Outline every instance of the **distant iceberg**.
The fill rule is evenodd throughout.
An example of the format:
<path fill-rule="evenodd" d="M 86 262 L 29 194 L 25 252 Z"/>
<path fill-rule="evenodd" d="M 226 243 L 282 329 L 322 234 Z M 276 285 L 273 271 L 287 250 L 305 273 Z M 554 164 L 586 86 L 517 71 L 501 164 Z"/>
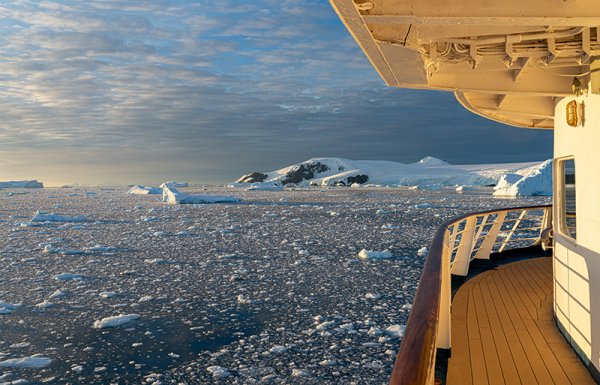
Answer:
<path fill-rule="evenodd" d="M 43 183 L 39 182 L 36 180 L 24 180 L 20 181 L 10 181 L 0 182 L 0 188 L 43 188 Z"/>
<path fill-rule="evenodd" d="M 228 187 L 233 188 L 244 188 L 248 191 L 280 191 L 285 190 L 283 186 L 278 184 L 275 182 L 259 182 L 249 183 L 241 182 L 237 182 L 228 185 Z"/>
<path fill-rule="evenodd" d="M 188 182 L 183 182 L 167 181 L 169 182 L 165 182 L 161 185 L 160 186 L 161 189 L 168 185 L 172 187 L 180 187 L 178 188 L 184 187 L 188 187 Z"/>
<path fill-rule="evenodd" d="M 128 190 L 127 194 L 134 195 L 139 195 L 156 194 L 160 194 L 162 193 L 162 189 L 160 188 L 149 186 L 135 185 Z"/>
<path fill-rule="evenodd" d="M 527 168 L 516 174 L 507 174 L 503 175 L 495 189 L 494 196 L 509 196 L 513 197 L 522 196 L 552 196 L 552 161 L 551 159 L 544 162 L 539 165 Z"/>
<path fill-rule="evenodd" d="M 66 216 L 53 213 L 47 213 L 43 211 L 38 210 L 35 214 L 31 220 L 31 222 L 84 222 L 88 219 L 84 215 L 71 216 Z"/>
<path fill-rule="evenodd" d="M 181 192 L 177 190 L 172 182 L 166 182 L 161 185 L 163 194 L 162 201 L 171 204 L 201 204 L 224 203 L 234 203 L 241 202 L 239 198 L 231 196 L 220 196 L 198 195 L 193 195 Z"/>

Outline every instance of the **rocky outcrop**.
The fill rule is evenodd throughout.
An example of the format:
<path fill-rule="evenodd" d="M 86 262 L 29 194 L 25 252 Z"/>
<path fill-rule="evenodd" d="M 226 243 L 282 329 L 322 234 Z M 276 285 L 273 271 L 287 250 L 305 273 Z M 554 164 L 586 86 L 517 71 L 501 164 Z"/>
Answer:
<path fill-rule="evenodd" d="M 263 173 L 257 172 L 253 172 L 253 173 L 245 175 L 240 178 L 235 182 L 238 183 L 258 183 L 263 182 L 267 179 L 268 175 Z"/>
<path fill-rule="evenodd" d="M 286 174 L 285 179 L 281 183 L 284 185 L 291 183 L 295 183 L 296 184 L 306 180 L 309 180 L 315 178 L 316 174 L 322 173 L 328 171 L 329 167 L 325 164 L 318 162 L 314 163 L 303 163 L 295 167 Z"/>
<path fill-rule="evenodd" d="M 358 184 L 363 184 L 367 183 L 369 179 L 368 175 L 363 174 L 359 174 L 359 175 L 347 177 L 347 185 L 351 186 L 351 185 L 355 183 Z"/>

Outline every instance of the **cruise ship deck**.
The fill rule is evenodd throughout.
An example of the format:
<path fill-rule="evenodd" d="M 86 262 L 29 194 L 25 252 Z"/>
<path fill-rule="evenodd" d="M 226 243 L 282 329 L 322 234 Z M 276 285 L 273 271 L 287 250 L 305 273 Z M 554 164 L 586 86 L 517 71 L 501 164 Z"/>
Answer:
<path fill-rule="evenodd" d="M 580 385 L 595 384 L 589 373 L 555 326 L 552 310 L 552 260 L 549 256 L 511 263 L 480 274 L 464 283 L 455 294 L 452 303 L 452 354 L 449 360 L 446 385 L 504 385 L 565 384 Z"/>
<path fill-rule="evenodd" d="M 539 384 L 584 385 L 596 383 L 589 371 L 558 328 L 553 314 L 553 258 L 549 256 L 552 245 L 552 206 L 533 206 L 501 209 L 467 214 L 450 220 L 438 228 L 432 243 L 391 379 L 391 385 L 417 385 L 434 384 L 457 385 L 532 385 Z"/>
<path fill-rule="evenodd" d="M 486 118 L 512 126 L 554 130 L 552 207 L 526 207 L 468 214 L 444 223 L 434 236 L 391 378 L 391 385 L 476 384 L 600 384 L 600 290 L 598 286 L 600 267 L 600 211 L 598 167 L 600 159 L 600 3 L 596 0 L 558 1 L 523 1 L 501 0 L 483 3 L 476 0 L 330 0 L 331 5 L 386 84 L 393 87 L 451 91 L 465 109 Z M 502 267 L 490 264 L 491 270 L 475 277 L 470 267 L 473 262 L 507 256 L 507 251 L 529 249 L 534 256 L 552 251 L 552 258 L 518 262 L 509 256 Z M 455 277 L 462 277 L 463 285 L 456 292 Z"/>

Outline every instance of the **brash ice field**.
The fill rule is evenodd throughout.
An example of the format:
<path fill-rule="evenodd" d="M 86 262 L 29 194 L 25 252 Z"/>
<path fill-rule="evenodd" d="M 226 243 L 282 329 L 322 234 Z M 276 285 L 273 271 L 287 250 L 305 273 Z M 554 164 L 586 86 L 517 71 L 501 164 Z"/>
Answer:
<path fill-rule="evenodd" d="M 181 189 L 189 193 L 238 196 L 243 202 L 211 205 L 167 205 L 157 195 L 126 195 L 127 189 L 73 188 L 0 191 L 0 368 L 0 383 L 35 383 L 227 383 L 386 384 L 389 378 L 431 236 L 437 225 L 450 217 L 469 211 L 549 202 L 547 197 L 501 200 L 491 197 L 491 188 L 458 193 L 453 190 L 422 191 L 405 188 L 301 188 L 271 191 L 195 187 Z"/>

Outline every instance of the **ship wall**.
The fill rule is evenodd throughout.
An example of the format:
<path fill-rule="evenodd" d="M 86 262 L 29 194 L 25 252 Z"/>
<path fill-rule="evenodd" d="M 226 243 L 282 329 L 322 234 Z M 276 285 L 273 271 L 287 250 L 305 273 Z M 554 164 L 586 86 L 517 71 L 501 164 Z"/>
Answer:
<path fill-rule="evenodd" d="M 588 96 L 565 98 L 558 102 L 555 109 L 554 176 L 554 237 L 555 241 L 554 256 L 554 303 L 555 319 L 564 334 L 597 379 L 600 362 L 600 95 L 589 94 Z M 576 206 L 576 241 L 561 230 L 563 203 L 561 202 L 562 174 L 557 166 L 566 158 L 573 158 L 575 166 Z M 584 104 L 580 116 L 580 124 L 576 127 L 572 127 L 567 124 L 567 104 L 573 100 Z"/>

